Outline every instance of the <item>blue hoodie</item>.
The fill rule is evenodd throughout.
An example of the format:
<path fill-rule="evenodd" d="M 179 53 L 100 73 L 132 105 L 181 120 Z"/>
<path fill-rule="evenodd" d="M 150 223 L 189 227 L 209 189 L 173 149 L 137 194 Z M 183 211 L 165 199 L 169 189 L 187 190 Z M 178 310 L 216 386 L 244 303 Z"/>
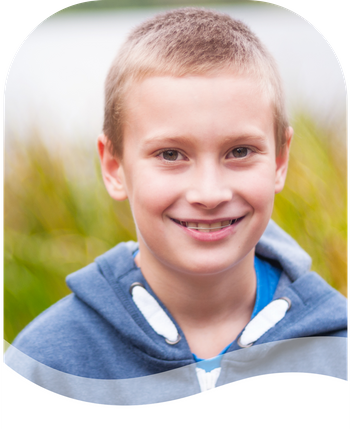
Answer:
<path fill-rule="evenodd" d="M 346 378 L 346 348 L 347 308 L 346 299 L 315 273 L 310 271 L 311 259 L 290 236 L 271 221 L 256 247 L 256 254 L 281 268 L 282 273 L 272 302 L 250 322 L 228 349 L 221 361 L 221 368 L 214 373 L 201 377 L 183 332 L 166 308 L 157 298 L 134 262 L 133 253 L 138 247 L 134 242 L 122 243 L 96 259 L 93 263 L 67 277 L 67 283 L 73 293 L 46 310 L 20 333 L 6 354 L 5 361 L 12 368 L 30 380 L 50 390 L 76 399 L 105 404 L 145 404 L 180 398 L 206 390 L 206 383 L 212 387 L 253 376 L 279 372 L 308 372 Z M 130 285 L 144 287 L 144 298 L 149 301 L 151 310 L 142 308 L 142 302 L 137 301 Z M 172 332 L 173 338 L 166 338 L 167 332 Z"/>

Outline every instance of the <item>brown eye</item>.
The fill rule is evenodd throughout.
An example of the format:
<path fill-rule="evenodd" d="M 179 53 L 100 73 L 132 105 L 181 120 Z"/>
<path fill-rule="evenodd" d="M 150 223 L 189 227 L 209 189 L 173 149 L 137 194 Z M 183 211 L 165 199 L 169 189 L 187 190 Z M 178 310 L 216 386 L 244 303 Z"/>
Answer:
<path fill-rule="evenodd" d="M 177 160 L 179 156 L 179 152 L 175 150 L 169 150 L 162 152 L 162 155 L 165 160 L 170 161 L 175 161 Z"/>
<path fill-rule="evenodd" d="M 249 152 L 249 149 L 245 147 L 238 147 L 240 148 L 236 148 L 231 151 L 232 156 L 236 158 L 242 158 L 247 156 Z"/>

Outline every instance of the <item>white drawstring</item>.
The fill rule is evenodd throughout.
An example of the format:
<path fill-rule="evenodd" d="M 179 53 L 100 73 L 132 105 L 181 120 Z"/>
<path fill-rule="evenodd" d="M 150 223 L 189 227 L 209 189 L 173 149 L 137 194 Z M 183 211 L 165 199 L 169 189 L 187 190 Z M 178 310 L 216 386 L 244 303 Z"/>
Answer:
<path fill-rule="evenodd" d="M 241 336 L 237 342 L 240 347 L 249 347 L 255 342 L 264 334 L 282 320 L 292 304 L 288 298 L 280 298 L 275 300 L 270 303 L 265 307 L 247 324 Z"/>
<path fill-rule="evenodd" d="M 181 338 L 174 324 L 153 296 L 139 283 L 134 283 L 129 290 L 136 305 L 147 321 L 157 334 L 163 336 L 168 344 L 176 344 Z"/>
<path fill-rule="evenodd" d="M 212 371 L 208 372 L 207 373 L 204 369 L 196 367 L 196 370 L 197 376 L 201 390 L 201 392 L 202 392 L 215 388 L 216 383 L 219 377 L 221 371 L 221 367 L 213 369 Z"/>

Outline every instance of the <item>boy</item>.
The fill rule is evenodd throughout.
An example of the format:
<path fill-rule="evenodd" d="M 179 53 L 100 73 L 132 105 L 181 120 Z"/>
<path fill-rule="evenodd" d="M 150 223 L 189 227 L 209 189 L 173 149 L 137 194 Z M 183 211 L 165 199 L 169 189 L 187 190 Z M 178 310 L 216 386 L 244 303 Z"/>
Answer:
<path fill-rule="evenodd" d="M 7 363 L 27 378 L 51 390 L 77 399 L 110 404 L 132 404 L 157 402 L 185 396 L 249 376 L 281 371 L 308 371 L 345 378 L 346 300 L 309 269 L 311 260 L 294 241 L 270 221 L 275 194 L 282 190 L 286 176 L 292 131 L 287 122 L 280 78 L 273 59 L 253 33 L 243 24 L 219 13 L 186 7 L 159 15 L 136 28 L 131 34 L 112 65 L 106 81 L 104 133 L 98 138 L 98 148 L 105 185 L 111 197 L 117 200 L 129 199 L 136 226 L 138 243 L 121 243 L 87 267 L 69 276 L 67 282 L 73 293 L 42 314 L 19 335 L 7 355 Z"/>

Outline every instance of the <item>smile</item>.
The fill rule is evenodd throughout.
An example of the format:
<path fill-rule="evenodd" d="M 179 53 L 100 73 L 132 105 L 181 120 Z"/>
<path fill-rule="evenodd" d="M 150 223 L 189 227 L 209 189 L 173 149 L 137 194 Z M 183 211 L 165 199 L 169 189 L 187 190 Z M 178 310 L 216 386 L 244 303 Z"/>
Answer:
<path fill-rule="evenodd" d="M 197 230 L 203 232 L 210 232 L 212 231 L 224 229 L 232 225 L 242 219 L 242 218 L 243 217 L 239 218 L 212 223 L 192 222 L 182 221 L 175 219 L 170 219 L 172 220 L 176 223 L 180 225 L 189 229 Z"/>

